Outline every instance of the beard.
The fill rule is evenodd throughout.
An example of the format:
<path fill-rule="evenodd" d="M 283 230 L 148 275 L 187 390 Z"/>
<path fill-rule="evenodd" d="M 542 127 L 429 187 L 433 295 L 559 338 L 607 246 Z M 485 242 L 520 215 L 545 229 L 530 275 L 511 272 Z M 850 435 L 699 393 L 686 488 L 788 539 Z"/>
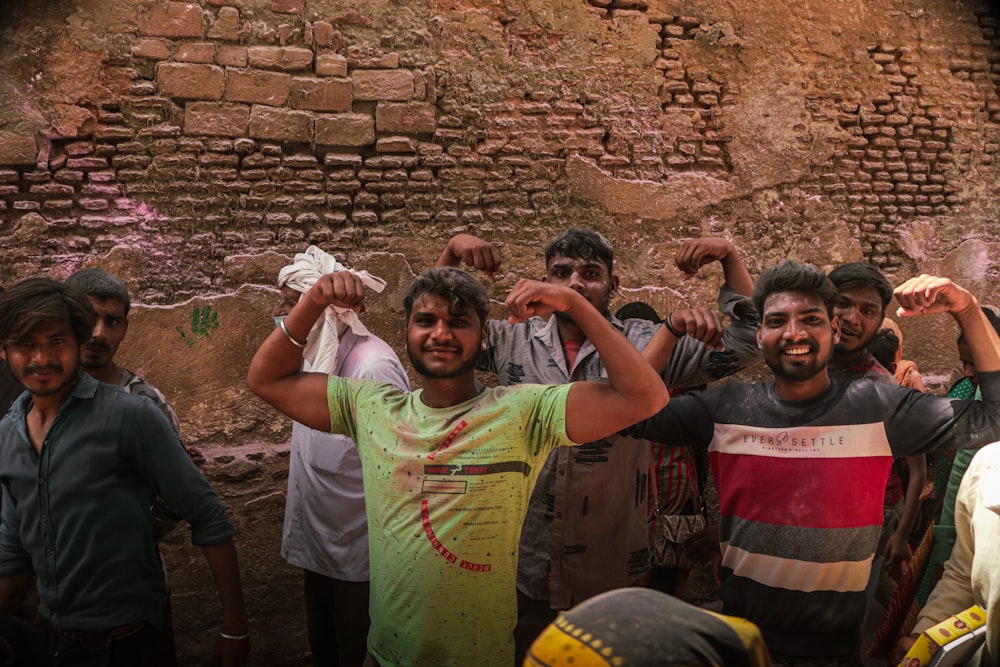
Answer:
<path fill-rule="evenodd" d="M 88 343 L 83 346 L 81 357 L 81 363 L 84 369 L 100 369 L 107 365 L 112 360 L 113 352 L 109 346 L 99 343 Z"/>
<path fill-rule="evenodd" d="M 43 366 L 35 365 L 25 366 L 25 377 L 29 374 L 40 368 L 44 368 L 53 370 L 63 374 L 63 379 L 58 385 L 39 388 L 40 387 L 30 387 L 24 382 L 19 379 L 19 383 L 27 389 L 33 396 L 44 397 L 57 395 L 78 381 L 82 372 L 82 367 L 79 358 L 75 364 L 71 367 L 67 373 L 63 373 L 63 367 L 58 364 L 50 364 Z"/>
<path fill-rule="evenodd" d="M 765 363 L 776 377 L 787 381 L 800 382 L 810 380 L 826 368 L 832 355 L 832 349 L 825 359 L 815 356 L 816 346 L 810 345 L 814 355 L 808 363 L 788 363 L 791 358 L 782 354 L 784 346 L 772 352 L 763 354 Z"/>

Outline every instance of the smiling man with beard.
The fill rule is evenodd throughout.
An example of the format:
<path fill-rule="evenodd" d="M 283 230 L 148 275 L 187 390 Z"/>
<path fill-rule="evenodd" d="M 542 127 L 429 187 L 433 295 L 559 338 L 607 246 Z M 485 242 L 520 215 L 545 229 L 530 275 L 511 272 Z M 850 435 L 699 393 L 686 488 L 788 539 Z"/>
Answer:
<path fill-rule="evenodd" d="M 760 627 L 777 665 L 806 665 L 813 661 L 853 667 L 860 664 L 860 631 L 865 609 L 865 593 L 882 521 L 882 499 L 886 476 L 894 456 L 907 456 L 945 448 L 971 448 L 996 440 L 1000 432 L 1000 339 L 983 315 L 974 296 L 948 279 L 921 275 L 894 290 L 903 316 L 949 313 L 964 331 L 977 366 L 984 362 L 989 371 L 980 373 L 984 402 L 941 399 L 917 391 L 866 380 L 831 379 L 827 368 L 842 331 L 834 310 L 838 294 L 830 279 L 813 267 L 788 261 L 761 274 L 754 291 L 754 303 L 761 317 L 757 339 L 774 381 L 758 383 L 730 382 L 696 395 L 676 397 L 657 415 L 629 430 L 632 435 L 672 444 L 708 447 L 720 499 L 723 582 L 723 613 L 748 618 Z M 648 358 L 656 354 L 655 342 L 643 352 Z"/>

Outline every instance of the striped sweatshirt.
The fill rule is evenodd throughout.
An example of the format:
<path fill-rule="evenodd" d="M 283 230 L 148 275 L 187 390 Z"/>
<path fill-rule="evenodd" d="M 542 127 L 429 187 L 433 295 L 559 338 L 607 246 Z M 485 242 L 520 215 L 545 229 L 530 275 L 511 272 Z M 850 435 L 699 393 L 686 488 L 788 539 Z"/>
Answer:
<path fill-rule="evenodd" d="M 884 490 L 892 459 L 946 448 L 972 448 L 1000 439 L 1000 372 L 980 374 L 983 402 L 942 398 L 867 380 L 834 380 L 824 393 L 807 401 L 785 401 L 777 396 L 773 383 L 730 382 L 699 394 L 674 398 L 659 414 L 631 428 L 630 435 L 665 443 L 708 447 L 720 500 L 724 614 L 746 617 L 759 626 L 773 655 L 806 659 L 833 659 L 858 655 L 866 601 L 864 594 L 882 523 Z"/>

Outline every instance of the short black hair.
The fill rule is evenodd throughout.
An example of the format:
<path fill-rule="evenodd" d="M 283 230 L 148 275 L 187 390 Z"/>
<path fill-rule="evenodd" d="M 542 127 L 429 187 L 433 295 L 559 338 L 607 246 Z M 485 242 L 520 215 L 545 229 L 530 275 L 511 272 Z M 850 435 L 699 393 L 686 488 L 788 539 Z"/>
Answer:
<path fill-rule="evenodd" d="M 4 344 L 26 338 L 39 325 L 53 321 L 64 321 L 68 323 L 77 342 L 82 344 L 91 338 L 96 318 L 96 314 L 89 298 L 79 288 L 44 277 L 34 277 L 27 279 L 0 293 L 0 339 Z"/>
<path fill-rule="evenodd" d="M 886 278 L 878 268 L 867 262 L 860 261 L 842 264 L 832 270 L 828 277 L 839 291 L 859 287 L 870 287 L 875 288 L 881 298 L 883 314 L 893 295 L 893 288 Z"/>
<path fill-rule="evenodd" d="M 644 302 L 636 301 L 624 305 L 617 311 L 616 316 L 619 320 L 632 319 L 638 319 L 645 320 L 656 323 L 662 322 L 662 319 L 654 308 L 650 305 Z"/>
<path fill-rule="evenodd" d="M 415 299 L 422 294 L 432 294 L 449 300 L 449 310 L 453 315 L 463 313 L 470 309 L 474 311 L 478 317 L 481 325 L 486 323 L 490 307 L 489 299 L 485 289 L 477 280 L 463 270 L 452 267 L 434 267 L 426 270 L 413 280 L 405 293 L 403 301 L 407 321 L 409 321 Z"/>
<path fill-rule="evenodd" d="M 614 253 L 613 248 L 606 238 L 596 231 L 582 228 L 572 228 L 559 234 L 549 241 L 544 251 L 546 268 L 554 257 L 561 256 L 573 259 L 596 260 L 606 265 L 609 273 L 613 273 Z"/>
<path fill-rule="evenodd" d="M 66 279 L 66 284 L 77 287 L 86 294 L 101 300 L 112 299 L 119 301 L 124 305 L 124 315 L 128 315 L 130 308 L 130 298 L 128 290 L 124 283 L 117 277 L 102 269 L 92 268 L 79 270 Z"/>
<path fill-rule="evenodd" d="M 867 348 L 869 352 L 884 368 L 888 369 L 896 363 L 896 355 L 899 348 L 900 341 L 896 334 L 891 329 L 885 328 L 878 331 L 868 343 Z"/>
<path fill-rule="evenodd" d="M 810 265 L 796 262 L 792 260 L 786 260 L 776 266 L 764 271 L 755 283 L 752 300 L 759 316 L 763 319 L 765 302 L 770 295 L 775 293 L 799 291 L 815 294 L 821 298 L 827 308 L 828 314 L 831 318 L 838 294 L 837 288 L 822 271 Z"/>

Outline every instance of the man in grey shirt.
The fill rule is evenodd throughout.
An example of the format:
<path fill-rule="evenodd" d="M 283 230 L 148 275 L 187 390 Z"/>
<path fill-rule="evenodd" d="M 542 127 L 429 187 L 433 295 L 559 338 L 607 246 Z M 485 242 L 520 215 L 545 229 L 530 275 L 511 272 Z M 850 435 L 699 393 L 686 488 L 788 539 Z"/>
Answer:
<path fill-rule="evenodd" d="M 575 448 L 559 448 L 549 457 L 534 489 L 521 535 L 517 577 L 519 616 L 515 637 L 519 662 L 533 639 L 562 610 L 609 589 L 642 584 L 649 568 L 646 479 L 649 471 L 650 443 L 613 436 Z M 676 257 L 678 267 L 690 275 L 712 260 L 722 262 L 727 282 L 720 292 L 720 308 L 732 317 L 732 324 L 723 334 L 718 316 L 702 309 L 676 310 L 664 322 L 677 337 L 676 346 L 661 372 L 667 387 L 681 387 L 716 380 L 733 372 L 756 355 L 756 320 L 748 299 L 753 282 L 732 244 L 724 239 L 696 239 L 683 244 Z M 488 345 L 477 361 L 477 368 L 496 374 L 502 386 L 525 383 L 558 384 L 607 377 L 600 356 L 573 320 L 558 313 L 546 321 L 536 317 L 515 325 L 501 320 L 488 320 Z M 603 236 L 591 230 L 571 229 L 556 236 L 545 248 L 546 282 L 565 285 L 581 293 L 639 349 L 644 348 L 661 326 L 644 320 L 618 321 L 607 308 L 620 283 L 613 266 L 613 248 Z M 462 263 L 492 273 L 501 266 L 497 249 L 479 238 L 462 234 L 451 238 L 436 265 L 456 266 Z"/>

